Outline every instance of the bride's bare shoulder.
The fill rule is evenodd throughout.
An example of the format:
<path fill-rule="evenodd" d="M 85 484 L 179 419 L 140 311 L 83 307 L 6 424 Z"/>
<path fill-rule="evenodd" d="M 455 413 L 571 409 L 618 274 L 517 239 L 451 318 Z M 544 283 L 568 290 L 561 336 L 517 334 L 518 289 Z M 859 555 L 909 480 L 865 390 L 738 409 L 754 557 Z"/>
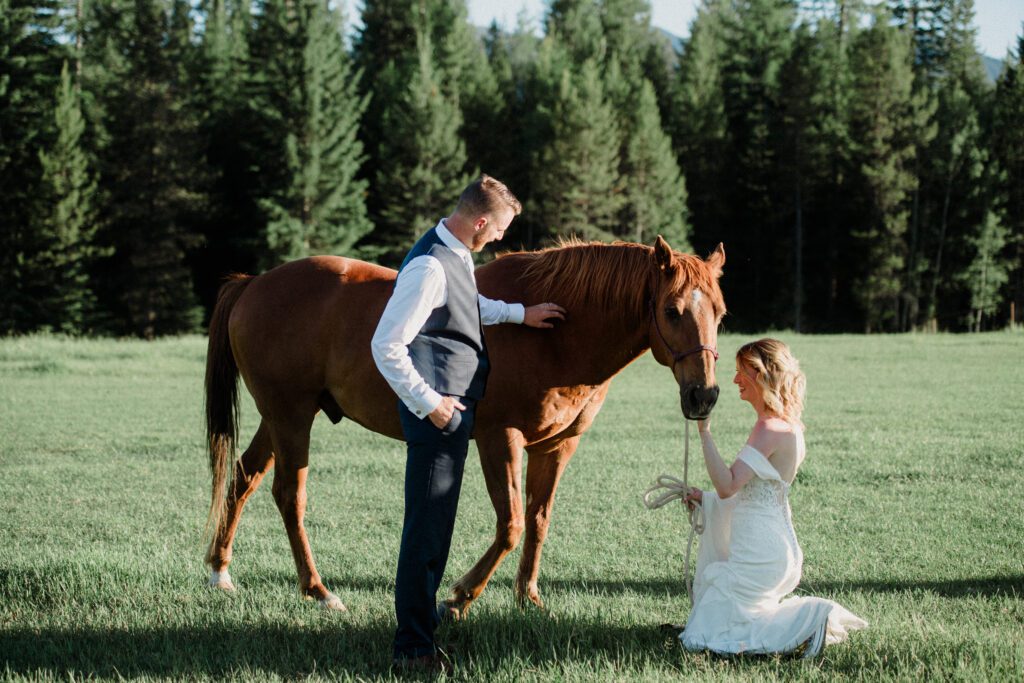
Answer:
<path fill-rule="evenodd" d="M 780 418 L 770 416 L 758 420 L 754 427 L 748 440 L 749 444 L 767 457 L 779 452 L 794 454 L 802 450 L 803 437 L 801 428 Z"/>

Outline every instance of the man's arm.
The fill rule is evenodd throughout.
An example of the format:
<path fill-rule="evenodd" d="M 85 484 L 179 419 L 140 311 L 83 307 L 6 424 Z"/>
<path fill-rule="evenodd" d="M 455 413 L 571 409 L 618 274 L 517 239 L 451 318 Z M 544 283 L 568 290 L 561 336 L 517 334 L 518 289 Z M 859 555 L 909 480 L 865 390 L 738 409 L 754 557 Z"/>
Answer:
<path fill-rule="evenodd" d="M 490 299 L 478 294 L 480 306 L 482 324 L 487 325 L 506 323 L 525 324 L 532 327 L 543 328 L 553 328 L 553 323 L 548 321 L 552 319 L 565 319 L 565 309 L 556 304 L 546 303 L 525 307 L 521 304 L 517 303 L 510 304 L 503 301 Z"/>
<path fill-rule="evenodd" d="M 442 304 L 446 293 L 446 281 L 441 263 L 431 256 L 421 256 L 412 260 L 399 274 L 393 294 L 386 307 L 371 342 L 372 355 L 378 369 L 398 396 L 414 415 L 421 418 L 426 417 L 436 410 L 442 401 L 442 396 L 427 385 L 412 363 L 407 347 L 419 332 L 434 308 Z"/>
<path fill-rule="evenodd" d="M 525 309 L 523 305 L 518 303 L 510 304 L 500 300 L 494 300 L 478 294 L 478 298 L 482 325 L 491 325 L 507 323 L 521 324 L 524 319 Z"/>

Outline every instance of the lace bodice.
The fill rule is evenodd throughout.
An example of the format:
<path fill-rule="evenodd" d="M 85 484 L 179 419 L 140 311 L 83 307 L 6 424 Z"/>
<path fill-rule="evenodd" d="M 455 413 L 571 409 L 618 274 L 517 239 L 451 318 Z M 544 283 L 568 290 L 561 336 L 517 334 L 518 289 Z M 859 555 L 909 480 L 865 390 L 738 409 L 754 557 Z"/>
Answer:
<path fill-rule="evenodd" d="M 774 508 L 783 508 L 786 502 L 787 485 L 781 481 L 764 480 L 755 475 L 737 494 L 737 500 L 741 504 L 759 505 Z"/>

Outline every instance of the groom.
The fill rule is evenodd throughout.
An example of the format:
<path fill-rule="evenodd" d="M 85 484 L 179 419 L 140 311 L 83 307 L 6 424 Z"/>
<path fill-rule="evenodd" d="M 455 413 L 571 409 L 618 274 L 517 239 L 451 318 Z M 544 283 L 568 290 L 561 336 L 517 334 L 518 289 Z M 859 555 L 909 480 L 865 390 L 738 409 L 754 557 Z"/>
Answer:
<path fill-rule="evenodd" d="M 372 339 L 372 354 L 379 370 L 400 399 L 398 409 L 407 447 L 405 482 L 405 513 L 397 569 L 395 602 L 398 625 L 393 652 L 395 667 L 402 670 L 446 671 L 451 666 L 435 644 L 434 633 L 439 622 L 435 598 L 446 566 L 468 446 L 473 427 L 476 402 L 483 397 L 489 366 L 482 325 L 513 323 L 551 329 L 553 319 L 564 319 L 564 308 L 548 303 L 528 307 L 485 298 L 477 293 L 471 252 L 478 252 L 489 242 L 501 239 L 514 217 L 521 212 L 521 204 L 504 184 L 484 174 L 464 190 L 452 215 L 442 219 L 413 246 L 400 267 L 394 290 Z"/>

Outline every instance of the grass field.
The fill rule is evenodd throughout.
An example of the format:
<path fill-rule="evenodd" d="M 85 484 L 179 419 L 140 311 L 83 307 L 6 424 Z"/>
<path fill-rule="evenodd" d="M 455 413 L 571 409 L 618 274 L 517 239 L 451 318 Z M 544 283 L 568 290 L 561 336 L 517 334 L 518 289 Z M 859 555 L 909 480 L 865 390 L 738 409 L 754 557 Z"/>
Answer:
<path fill-rule="evenodd" d="M 671 375 L 646 355 L 615 380 L 606 405 L 563 478 L 541 569 L 541 589 L 549 612 L 516 609 L 511 587 L 519 552 L 512 553 L 466 621 L 448 634 L 459 643 L 457 680 L 962 680 L 1021 681 L 1024 677 L 1024 335 L 1005 333 L 967 336 L 780 336 L 790 343 L 808 375 L 808 458 L 793 489 L 794 520 L 806 559 L 800 592 L 834 598 L 871 623 L 812 664 L 778 657 L 727 660 L 683 652 L 657 625 L 685 620 L 688 608 L 681 576 L 685 520 L 680 507 L 647 511 L 639 494 L 662 470 L 681 475 L 683 427 Z M 231 571 L 240 590 L 229 595 L 207 590 L 201 538 L 210 485 L 202 437 L 202 380 L 206 341 L 198 337 L 145 342 L 32 337 L 0 340 L 0 676 L 6 679 L 387 679 L 393 623 L 392 583 L 400 528 L 404 444 L 318 417 L 314 427 L 307 526 L 324 581 L 350 608 L 347 614 L 329 613 L 298 597 L 293 560 L 267 484 L 254 496 L 242 521 Z M 493 533 L 493 518 L 475 456 L 471 453 L 445 586 L 475 562 Z M 729 335 L 720 339 L 722 396 L 712 424 L 723 453 L 736 453 L 754 420 L 731 386 L 733 352 L 744 339 Z M 258 418 L 246 394 L 242 433 L 251 435 Z M 691 477 L 707 488 L 699 453 L 693 453 Z"/>

